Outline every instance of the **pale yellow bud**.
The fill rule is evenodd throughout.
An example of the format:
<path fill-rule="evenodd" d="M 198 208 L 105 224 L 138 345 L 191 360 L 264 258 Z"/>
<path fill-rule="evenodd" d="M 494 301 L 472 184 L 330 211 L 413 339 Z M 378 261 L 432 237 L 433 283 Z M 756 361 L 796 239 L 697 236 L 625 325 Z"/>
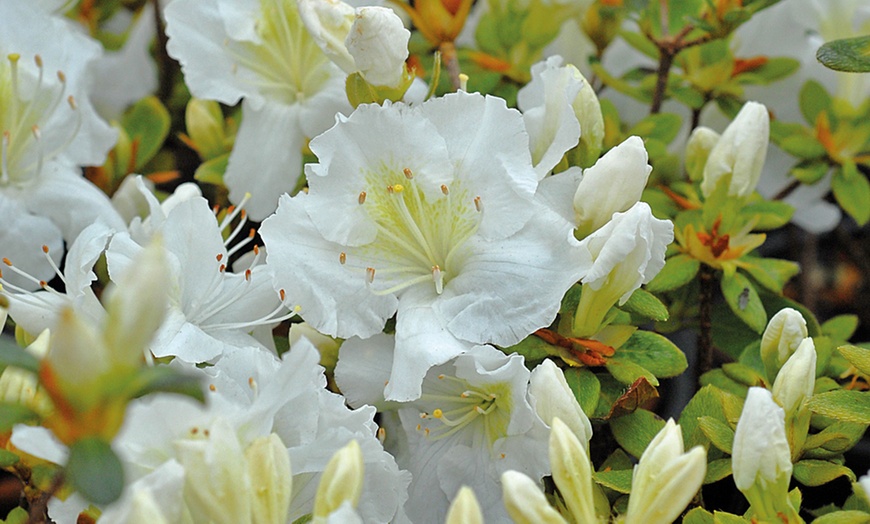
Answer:
<path fill-rule="evenodd" d="M 719 140 L 721 135 L 710 128 L 700 126 L 695 129 L 690 136 L 686 146 L 685 157 L 685 166 L 691 180 L 698 181 L 702 179 L 705 166 L 711 150 Z"/>
<path fill-rule="evenodd" d="M 472 489 L 464 485 L 458 492 L 450 506 L 445 520 L 445 524 L 484 524 L 484 521 L 480 506 Z"/>
<path fill-rule="evenodd" d="M 227 146 L 227 139 L 225 129 L 225 120 L 219 104 L 214 101 L 193 98 L 188 102 L 185 113 L 185 120 L 187 133 L 195 145 L 198 152 L 203 160 L 208 160 L 216 157 L 226 152 Z"/>
<path fill-rule="evenodd" d="M 762 335 L 760 353 L 769 379 L 773 381 L 779 370 L 808 335 L 806 320 L 799 312 L 791 308 L 784 308 L 778 312 L 771 318 Z"/>
<path fill-rule="evenodd" d="M 315 499 L 313 517 L 318 518 L 324 518 L 339 508 L 346 501 L 356 508 L 362 492 L 364 475 L 364 463 L 361 449 L 356 440 L 352 440 L 348 444 L 333 455 L 322 475 Z"/>
<path fill-rule="evenodd" d="M 522 473 L 511 470 L 502 474 L 501 480 L 503 488 L 503 499 L 508 514 L 516 524 L 567 524 L 566 520 L 554 509 L 550 505 L 537 483 Z"/>
<path fill-rule="evenodd" d="M 292 492 L 292 482 L 290 458 L 287 449 L 277 434 L 273 433 L 266 437 L 257 438 L 245 451 L 245 457 L 247 461 L 247 468 L 251 479 L 253 524 L 283 524 L 287 522 L 288 514 Z"/>
<path fill-rule="evenodd" d="M 580 441 L 570 428 L 558 418 L 553 418 L 549 444 L 549 457 L 552 470 L 552 476 L 576 522 L 595 524 L 598 520 L 595 513 L 592 475 L 593 471 L 584 442 Z"/>

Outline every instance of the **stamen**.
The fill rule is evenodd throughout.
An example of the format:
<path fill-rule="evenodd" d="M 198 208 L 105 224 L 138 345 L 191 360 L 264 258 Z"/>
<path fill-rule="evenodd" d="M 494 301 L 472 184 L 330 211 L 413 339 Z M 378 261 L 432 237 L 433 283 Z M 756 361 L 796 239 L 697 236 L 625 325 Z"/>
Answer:
<path fill-rule="evenodd" d="M 346 264 L 346 259 L 347 257 L 345 252 L 341 252 L 339 256 L 339 260 L 342 265 Z"/>
<path fill-rule="evenodd" d="M 447 185 L 443 184 L 440 187 L 441 191 L 445 196 L 449 194 L 449 190 Z"/>
<path fill-rule="evenodd" d="M 413 178 L 413 174 L 411 170 L 407 167 L 403 169 L 403 173 L 406 178 L 410 180 L 411 179 Z"/>
<path fill-rule="evenodd" d="M 377 431 L 377 438 L 382 445 L 383 445 L 386 439 L 386 432 L 385 428 L 381 427 L 379 427 Z"/>
<path fill-rule="evenodd" d="M 216 259 L 219 263 L 221 261 L 224 255 L 221 253 L 220 253 L 216 255 Z"/>
<path fill-rule="evenodd" d="M 443 290 L 443 275 L 439 266 L 437 265 L 432 267 L 432 276 L 434 281 L 437 294 L 442 294 Z"/>
<path fill-rule="evenodd" d="M 43 253 L 49 264 L 55 273 L 61 280 L 65 286 L 69 286 L 63 274 L 59 268 L 49 254 L 49 248 L 47 245 L 43 245 L 42 248 Z"/>
<path fill-rule="evenodd" d="M 375 274 L 375 269 L 372 267 L 367 267 L 366 270 L 367 280 L 368 284 L 372 284 L 374 280 Z"/>
<path fill-rule="evenodd" d="M 364 190 L 359 193 L 358 202 L 361 205 L 365 203 L 367 194 Z"/>
<path fill-rule="evenodd" d="M 474 203 L 475 207 L 478 212 L 482 212 L 483 208 L 483 204 L 480 196 L 478 196 L 474 198 Z"/>

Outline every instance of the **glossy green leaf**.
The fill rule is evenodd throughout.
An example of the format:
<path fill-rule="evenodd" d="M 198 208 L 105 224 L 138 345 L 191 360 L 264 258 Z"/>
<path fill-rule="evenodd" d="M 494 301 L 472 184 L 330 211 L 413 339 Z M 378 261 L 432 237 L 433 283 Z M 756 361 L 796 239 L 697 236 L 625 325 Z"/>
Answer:
<path fill-rule="evenodd" d="M 867 426 L 866 424 L 861 424 L 850 422 L 844 422 L 838 421 L 825 428 L 819 433 L 809 435 L 806 440 L 803 447 L 804 450 L 810 450 L 820 448 L 836 453 L 844 453 L 853 447 L 862 438 Z"/>
<path fill-rule="evenodd" d="M 811 161 L 803 161 L 791 169 L 790 174 L 801 183 L 810 185 L 819 182 L 828 172 L 831 168 L 827 162 L 820 160 L 813 160 Z"/>
<path fill-rule="evenodd" d="M 856 73 L 863 73 L 870 72 L 870 36 L 860 36 L 856 37 L 836 40 L 825 43 L 817 51 L 816 58 L 828 68 L 838 71 Z"/>
<path fill-rule="evenodd" d="M 788 223 L 795 211 L 794 207 L 784 202 L 761 200 L 750 204 L 741 209 L 740 214 L 745 217 L 746 221 L 752 220 L 756 220 L 754 230 L 759 231 L 765 231 L 779 228 Z"/>
<path fill-rule="evenodd" d="M 665 422 L 649 410 L 639 409 L 628 415 L 611 419 L 610 423 L 612 432 L 618 444 L 627 452 L 638 459 L 655 435 L 664 427 Z"/>
<path fill-rule="evenodd" d="M 70 446 L 68 462 L 66 468 L 66 478 L 75 490 L 79 492 L 84 498 L 94 503 L 102 505 L 108 504 L 118 499 L 122 492 L 124 484 L 124 475 L 121 462 L 108 443 L 98 438 L 86 438 L 75 442 Z"/>
<path fill-rule="evenodd" d="M 136 154 L 134 164 L 134 170 L 138 171 L 150 160 L 155 156 L 162 146 L 170 130 L 171 118 L 167 109 L 156 96 L 149 96 L 135 103 L 121 118 L 121 124 L 132 142 L 136 144 Z"/>
<path fill-rule="evenodd" d="M 870 183 L 864 175 L 857 171 L 855 164 L 850 162 L 843 165 L 834 175 L 831 180 L 831 186 L 835 199 L 845 212 L 851 216 L 859 225 L 863 225 L 870 221 Z"/>
<path fill-rule="evenodd" d="M 778 259 L 744 256 L 743 259 L 744 264 L 741 268 L 760 284 L 767 289 L 776 293 L 781 293 L 785 284 L 800 272 L 800 266 L 796 263 L 791 261 Z"/>
<path fill-rule="evenodd" d="M 198 181 L 220 186 L 224 186 L 223 177 L 228 166 L 229 152 L 218 156 L 202 163 L 196 170 L 193 177 Z"/>
<path fill-rule="evenodd" d="M 712 513 L 700 507 L 695 507 L 684 515 L 682 522 L 682 524 L 714 524 L 714 517 Z"/>
<path fill-rule="evenodd" d="M 626 302 L 619 308 L 634 314 L 655 321 L 664 321 L 668 319 L 669 315 L 667 308 L 659 299 L 644 289 L 639 288 L 635 290 Z"/>
<path fill-rule="evenodd" d="M 619 348 L 610 360 L 618 362 L 632 362 L 650 371 L 655 377 L 662 378 L 674 377 L 682 373 L 687 367 L 687 361 L 684 353 L 672 342 L 660 334 L 648 331 L 638 330 Z"/>
<path fill-rule="evenodd" d="M 700 419 L 704 417 L 713 418 L 723 423 L 727 422 L 724 406 L 725 400 L 723 391 L 713 386 L 704 386 L 692 398 L 683 410 L 679 418 L 679 423 L 681 427 L 686 450 L 697 445 L 706 445 L 710 440 L 704 433 L 700 426 Z"/>
<path fill-rule="evenodd" d="M 838 340 L 847 340 L 852 337 L 859 325 L 859 317 L 854 314 L 842 314 L 834 317 L 824 322 L 821 327 L 822 333 Z"/>
<path fill-rule="evenodd" d="M 646 285 L 646 289 L 651 292 L 661 292 L 670 291 L 681 287 L 692 281 L 698 273 L 700 266 L 700 261 L 685 254 L 679 254 L 668 259 L 660 272 Z"/>
<path fill-rule="evenodd" d="M 714 524 L 747 524 L 751 522 L 750 520 L 741 516 L 725 512 L 719 511 L 714 511 Z"/>
<path fill-rule="evenodd" d="M 600 484 L 619 493 L 628 494 L 631 489 L 633 469 L 627 469 L 625 470 L 614 470 L 597 472 L 593 473 L 593 479 Z"/>
<path fill-rule="evenodd" d="M 852 482 L 856 480 L 855 474 L 848 467 L 823 460 L 802 460 L 794 464 L 793 469 L 793 476 L 797 481 L 806 486 L 819 486 L 827 483 L 839 477 L 844 476 L 848 477 Z"/>
<path fill-rule="evenodd" d="M 682 127 L 682 118 L 678 115 L 670 113 L 659 113 L 645 117 L 629 130 L 628 135 L 635 135 L 650 139 L 658 140 L 665 144 L 667 144 L 674 140 Z"/>
<path fill-rule="evenodd" d="M 826 153 L 824 146 L 813 136 L 806 134 L 796 134 L 788 137 L 780 142 L 779 146 L 785 151 L 793 156 L 802 159 L 816 159 L 824 157 Z"/>
<path fill-rule="evenodd" d="M 527 362 L 537 362 L 541 361 L 548 356 L 558 355 L 561 349 L 548 343 L 539 337 L 530 335 L 515 345 L 503 349 L 506 354 L 515 353 L 522 355 Z"/>
<path fill-rule="evenodd" d="M 1 521 L 4 524 L 26 524 L 29 520 L 29 515 L 27 511 L 21 507 L 16 507 L 8 513 L 5 520 Z"/>
<path fill-rule="evenodd" d="M 601 396 L 601 384 L 596 375 L 587 368 L 569 368 L 564 370 L 564 375 L 568 384 L 575 396 L 584 412 L 589 416 L 593 414 Z"/>
<path fill-rule="evenodd" d="M 721 281 L 721 291 L 732 312 L 757 333 L 761 334 L 766 326 L 767 322 L 767 315 L 755 287 L 746 276 L 739 272 L 735 272 L 732 276 L 723 275 Z"/>
<path fill-rule="evenodd" d="M 775 57 L 769 59 L 763 64 L 756 68 L 748 72 L 739 75 L 739 81 L 744 84 L 766 85 L 789 76 L 799 69 L 801 63 L 796 59 L 784 57 Z"/>
<path fill-rule="evenodd" d="M 640 377 L 646 378 L 652 385 L 657 386 L 660 384 L 653 373 L 641 365 L 624 358 L 619 359 L 613 358 L 607 359 L 606 368 L 614 378 L 625 385 L 629 385 L 636 381 Z"/>
<path fill-rule="evenodd" d="M 842 421 L 864 424 L 870 424 L 870 392 L 865 392 L 840 389 L 814 395 L 808 400 L 808 408 L 814 413 Z"/>
<path fill-rule="evenodd" d="M 749 387 L 727 376 L 721 368 L 717 368 L 705 373 L 700 377 L 699 382 L 702 386 L 714 386 L 725 391 L 738 396 L 745 397 Z"/>

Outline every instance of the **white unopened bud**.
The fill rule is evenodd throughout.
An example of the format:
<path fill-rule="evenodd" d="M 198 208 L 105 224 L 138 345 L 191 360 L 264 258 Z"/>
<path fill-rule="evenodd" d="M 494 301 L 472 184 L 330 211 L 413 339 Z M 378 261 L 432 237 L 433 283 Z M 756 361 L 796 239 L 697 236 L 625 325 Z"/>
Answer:
<path fill-rule="evenodd" d="M 593 471 L 591 463 L 587 454 L 586 443 L 579 440 L 568 426 L 563 423 L 558 417 L 552 420 L 552 426 L 549 443 L 549 457 L 552 470 L 552 476 L 562 495 L 566 505 L 573 515 L 575 522 L 594 523 L 598 520 L 595 513 L 592 475 Z"/>
<path fill-rule="evenodd" d="M 583 177 L 574 196 L 574 206 L 579 237 L 585 237 L 601 227 L 611 219 L 614 213 L 626 211 L 639 201 L 652 169 L 648 162 L 648 155 L 642 140 L 638 137 L 633 136 L 609 151 L 592 166 L 583 172 Z"/>
<path fill-rule="evenodd" d="M 701 189 L 705 196 L 712 194 L 720 178 L 731 173 L 731 180 L 728 193 L 733 196 L 745 197 L 753 193 L 760 177 L 767 151 L 769 139 L 769 115 L 766 107 L 759 103 L 750 101 L 746 103 L 731 123 L 725 130 L 716 145 L 712 148 L 705 164 Z"/>
<path fill-rule="evenodd" d="M 679 516 L 701 487 L 706 471 L 706 452 L 701 446 L 697 446 L 685 453 L 680 426 L 670 419 L 665 426 L 653 439 L 647 447 L 633 471 L 632 486 L 625 523 L 669 524 Z"/>
<path fill-rule="evenodd" d="M 794 413 L 801 405 L 803 401 L 813 395 L 814 388 L 817 356 L 813 340 L 809 338 L 805 338 L 777 374 L 772 390 L 773 399 L 789 414 Z"/>
<path fill-rule="evenodd" d="M 691 180 L 700 181 L 703 176 L 704 169 L 711 151 L 715 145 L 720 139 L 721 135 L 710 128 L 700 126 L 695 129 L 690 136 L 686 146 L 685 155 L 685 166 Z"/>
<path fill-rule="evenodd" d="M 807 322 L 799 312 L 791 308 L 784 308 L 775 314 L 768 323 L 762 335 L 760 353 L 769 379 L 773 381 L 779 370 L 808 335 Z"/>
<path fill-rule="evenodd" d="M 343 503 L 348 502 L 355 508 L 362 493 L 364 474 L 364 463 L 361 449 L 356 440 L 352 440 L 344 447 L 335 453 L 327 465 L 322 475 L 315 499 L 313 517 L 318 518 L 324 518 L 340 507 Z"/>
<path fill-rule="evenodd" d="M 408 44 L 410 33 L 404 26 L 400 18 L 390 8 L 371 6 L 357 9 L 355 19 L 345 42 L 347 49 L 353 58 L 356 69 L 360 72 L 367 82 L 375 86 L 398 87 L 402 84 L 405 71 L 405 61 L 409 55 Z"/>
<path fill-rule="evenodd" d="M 136 491 L 132 498 L 130 511 L 124 524 L 169 524 L 169 522 L 161 510 L 159 505 L 150 490 L 145 489 Z"/>
<path fill-rule="evenodd" d="M 254 524 L 283 524 L 287 522 L 292 490 L 291 467 L 289 453 L 278 435 L 273 433 L 266 437 L 257 438 L 245 451 L 245 456 L 250 477 L 253 498 L 252 513 Z"/>
<path fill-rule="evenodd" d="M 532 479 L 520 472 L 509 470 L 502 474 L 501 478 L 504 503 L 508 514 L 516 524 L 567 524 L 565 519 L 553 508 L 549 504 L 541 489 Z"/>
<path fill-rule="evenodd" d="M 592 435 L 592 427 L 588 418 L 581 408 L 567 382 L 562 371 L 551 360 L 546 359 L 532 371 L 529 382 L 529 393 L 533 407 L 540 418 L 548 425 L 552 426 L 555 418 L 561 419 L 562 425 L 567 425 L 586 450 Z"/>
<path fill-rule="evenodd" d="M 341 0 L 298 0 L 297 3 L 300 17 L 309 33 L 317 44 L 332 61 L 348 74 L 355 72 L 356 68 L 353 58 L 346 47 L 345 40 L 349 34 L 355 18 L 354 8 Z"/>
<path fill-rule="evenodd" d="M 480 506 L 472 489 L 464 485 L 458 492 L 450 506 L 445 520 L 445 524 L 484 524 L 483 517 Z"/>
<path fill-rule="evenodd" d="M 9 365 L 0 373 L 0 401 L 8 403 L 21 404 L 44 415 L 49 413 L 53 407 L 49 398 L 39 385 L 37 376 L 32 373 Z M 38 358 L 45 356 L 49 348 L 50 334 L 49 330 L 45 330 L 25 349 L 29 353 Z"/>

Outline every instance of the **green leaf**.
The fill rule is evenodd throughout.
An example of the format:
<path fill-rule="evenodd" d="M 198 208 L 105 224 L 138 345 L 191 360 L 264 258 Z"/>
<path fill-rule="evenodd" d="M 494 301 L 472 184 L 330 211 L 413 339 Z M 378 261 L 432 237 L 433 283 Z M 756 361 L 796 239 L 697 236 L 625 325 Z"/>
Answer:
<path fill-rule="evenodd" d="M 170 130 L 171 118 L 167 109 L 156 96 L 150 96 L 137 101 L 121 118 L 121 124 L 132 142 L 136 142 L 135 172 L 142 168 L 161 148 Z"/>
<path fill-rule="evenodd" d="M 758 340 L 759 336 L 732 312 L 728 305 L 723 302 L 719 302 L 713 305 L 712 328 L 713 342 L 715 346 L 734 358 L 738 358 L 748 344 Z"/>
<path fill-rule="evenodd" d="M 6 367 L 10 366 L 34 373 L 37 373 L 39 368 L 39 359 L 20 347 L 9 337 L 0 336 L 0 366 Z"/>
<path fill-rule="evenodd" d="M 808 435 L 803 447 L 804 451 L 820 448 L 837 453 L 844 453 L 853 447 L 862 437 L 868 425 L 849 422 L 840 422 L 838 421 L 825 428 L 819 433 Z"/>
<path fill-rule="evenodd" d="M 627 452 L 638 459 L 655 435 L 664 427 L 665 422 L 655 414 L 645 409 L 639 409 L 630 414 L 610 420 L 611 430 L 618 444 Z"/>
<path fill-rule="evenodd" d="M 167 366 L 144 367 L 138 371 L 129 385 L 130 397 L 134 398 L 158 392 L 174 393 L 190 397 L 201 402 L 205 401 L 204 389 L 199 377 L 182 373 Z"/>
<path fill-rule="evenodd" d="M 661 292 L 670 291 L 681 287 L 687 284 L 693 280 L 698 272 L 700 267 L 700 261 L 685 254 L 679 254 L 668 259 L 660 272 L 646 285 L 646 289 L 651 292 Z"/>
<path fill-rule="evenodd" d="M 866 224 L 870 218 L 870 183 L 857 169 L 853 162 L 846 162 L 834 175 L 831 180 L 831 188 L 835 198 L 844 211 L 852 217 L 860 225 Z"/>
<path fill-rule="evenodd" d="M 98 438 L 91 437 L 76 441 L 70 447 L 69 459 L 66 468 L 66 477 L 74 489 L 91 502 L 102 505 L 108 504 L 118 499 L 122 492 L 124 484 L 124 475 L 121 462 L 108 443 Z"/>
<path fill-rule="evenodd" d="M 638 364 L 626 359 L 617 359 L 615 358 L 607 359 L 606 368 L 614 378 L 623 384 L 629 385 L 641 377 L 645 377 L 652 385 L 657 386 L 660 384 L 652 372 Z"/>
<path fill-rule="evenodd" d="M 759 200 L 744 207 L 740 212 L 741 216 L 745 217 L 746 222 L 752 219 L 757 220 L 754 230 L 759 231 L 765 231 L 779 228 L 788 223 L 795 211 L 794 207 L 784 202 L 778 201 Z"/>
<path fill-rule="evenodd" d="M 862 373 L 866 375 L 870 375 L 870 349 L 868 349 L 852 345 L 845 345 L 837 348 L 840 353 L 853 365 Z"/>
<path fill-rule="evenodd" d="M 24 509 L 20 507 L 16 507 L 7 514 L 6 519 L 2 521 L 5 524 L 26 524 L 29 520 L 29 516 L 28 512 Z"/>
<path fill-rule="evenodd" d="M 830 168 L 828 162 L 817 161 L 802 161 L 790 170 L 790 174 L 799 181 L 804 184 L 811 185 L 817 183 L 826 175 Z"/>
<path fill-rule="evenodd" d="M 703 484 L 709 484 L 724 479 L 732 474 L 732 466 L 730 458 L 725 458 L 723 459 L 715 459 L 708 464 Z"/>
<path fill-rule="evenodd" d="M 196 170 L 193 177 L 200 182 L 222 186 L 224 185 L 223 178 L 228 165 L 229 153 L 225 153 L 202 163 Z"/>
<path fill-rule="evenodd" d="M 700 427 L 700 418 L 713 418 L 724 424 L 728 422 L 725 407 L 727 394 L 714 386 L 704 386 L 696 393 L 685 407 L 679 418 L 679 424 L 682 430 L 686 450 L 697 445 L 706 445 L 710 440 Z M 737 412 L 741 409 L 738 405 Z"/>
<path fill-rule="evenodd" d="M 600 390 L 599 401 L 591 418 L 604 419 L 609 415 L 613 405 L 627 389 L 625 384 L 620 382 L 610 374 L 601 374 L 597 376 L 600 386 Z"/>
<path fill-rule="evenodd" d="M 23 423 L 38 422 L 40 418 L 39 414 L 31 409 L 21 404 L 6 402 L 0 402 L 0 433 L 4 433 L 10 431 L 15 424 Z"/>
<path fill-rule="evenodd" d="M 858 73 L 870 72 L 870 36 L 861 36 L 857 37 L 836 40 L 823 44 L 816 53 L 816 58 L 828 68 L 838 71 Z"/>
<path fill-rule="evenodd" d="M 8 468 L 16 464 L 20 461 L 20 457 L 15 453 L 4 449 L 0 449 L 0 468 Z"/>
<path fill-rule="evenodd" d="M 822 516 L 812 521 L 812 524 L 866 524 L 870 523 L 870 513 L 866 513 L 861 511 L 853 511 L 836 511 Z"/>
<path fill-rule="evenodd" d="M 721 289 L 724 297 L 732 312 L 758 334 L 762 333 L 767 323 L 767 315 L 762 304 L 754 285 L 741 272 L 736 272 L 731 276 L 723 275 L 721 281 Z"/>
<path fill-rule="evenodd" d="M 506 354 L 517 353 L 523 356 L 527 362 L 533 363 L 541 361 L 547 357 L 553 355 L 558 355 L 561 350 L 557 347 L 550 344 L 545 341 L 538 336 L 530 335 L 515 345 L 502 349 Z"/>
<path fill-rule="evenodd" d="M 852 314 L 837 315 L 823 323 L 821 327 L 822 333 L 829 336 L 834 339 L 841 340 L 848 340 L 856 332 L 859 322 L 859 316 Z"/>
<path fill-rule="evenodd" d="M 601 385 L 596 375 L 587 368 L 572 368 L 564 369 L 564 375 L 567 382 L 584 412 L 589 416 L 593 414 L 601 396 Z"/>
<path fill-rule="evenodd" d="M 712 513 L 700 507 L 696 507 L 691 510 L 683 517 L 682 524 L 714 524 L 714 518 Z"/>
<path fill-rule="evenodd" d="M 791 261 L 778 259 L 745 256 L 741 258 L 743 263 L 741 267 L 745 271 L 760 284 L 769 290 L 775 293 L 781 293 L 783 288 L 788 281 L 800 272 L 800 266 L 796 263 Z"/>
<path fill-rule="evenodd" d="M 746 524 L 752 521 L 741 516 L 725 512 L 719 511 L 714 511 L 714 524 Z"/>
<path fill-rule="evenodd" d="M 735 395 L 745 397 L 749 387 L 727 376 L 721 368 L 717 368 L 705 373 L 700 377 L 699 382 L 702 386 L 706 386 L 711 385 Z"/>
<path fill-rule="evenodd" d="M 855 474 L 847 467 L 827 461 L 810 459 L 808 460 L 802 460 L 794 464 L 793 469 L 793 477 L 799 482 L 804 485 L 813 487 L 822 485 L 842 476 L 846 476 L 852 481 L 856 480 Z"/>
<path fill-rule="evenodd" d="M 716 418 L 709 416 L 703 416 L 698 419 L 699 427 L 701 430 L 714 446 L 730 455 L 732 450 L 734 435 L 734 430 L 726 423 Z"/>
<path fill-rule="evenodd" d="M 650 371 L 655 377 L 662 378 L 674 377 L 682 373 L 687 367 L 687 361 L 684 353 L 672 342 L 660 334 L 648 331 L 638 330 L 618 349 L 610 361 L 623 362 L 632 362 Z"/>
<path fill-rule="evenodd" d="M 670 317 L 666 306 L 656 297 L 647 291 L 640 288 L 638 288 L 620 308 L 633 314 L 655 321 L 665 321 Z"/>
<path fill-rule="evenodd" d="M 626 494 L 631 491 L 632 477 L 633 470 L 627 469 L 625 470 L 614 470 L 597 472 L 593 473 L 593 479 L 600 484 L 619 493 Z"/>
<path fill-rule="evenodd" d="M 826 150 L 822 144 L 813 136 L 806 133 L 801 134 L 795 134 L 788 137 L 781 141 L 779 145 L 783 150 L 795 157 L 808 160 L 821 158 L 825 156 Z"/>
<path fill-rule="evenodd" d="M 682 127 L 682 118 L 678 115 L 670 113 L 660 113 L 650 115 L 642 119 L 627 132 L 628 136 L 635 135 L 640 136 L 646 139 L 655 139 L 667 144 L 674 140 Z"/>
<path fill-rule="evenodd" d="M 769 59 L 762 65 L 748 72 L 739 75 L 739 81 L 744 84 L 748 84 L 765 85 L 784 78 L 794 73 L 800 66 L 800 62 L 796 59 L 784 57 L 775 57 Z"/>
<path fill-rule="evenodd" d="M 819 114 L 827 112 L 831 109 L 833 101 L 830 95 L 822 84 L 815 80 L 809 80 L 801 87 L 799 98 L 800 109 L 807 123 L 815 125 Z"/>
<path fill-rule="evenodd" d="M 870 392 L 864 392 L 840 389 L 814 395 L 808 400 L 808 408 L 814 413 L 842 421 L 864 424 L 870 424 Z"/>
<path fill-rule="evenodd" d="M 756 370 L 748 366 L 738 362 L 732 362 L 721 365 L 721 370 L 726 376 L 740 384 L 751 387 L 770 385 L 766 383 L 764 376 Z"/>

